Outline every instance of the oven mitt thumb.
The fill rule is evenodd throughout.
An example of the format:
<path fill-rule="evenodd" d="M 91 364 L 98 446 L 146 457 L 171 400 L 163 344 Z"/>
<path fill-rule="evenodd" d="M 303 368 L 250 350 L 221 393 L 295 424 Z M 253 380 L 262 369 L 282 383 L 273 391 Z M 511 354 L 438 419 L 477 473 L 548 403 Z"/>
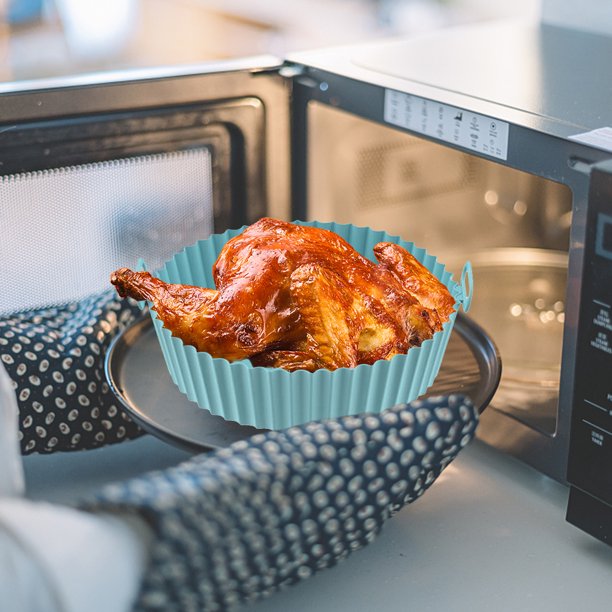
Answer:
<path fill-rule="evenodd" d="M 154 532 L 150 562 L 135 609 L 140 610 L 224 610 L 241 602 L 255 600 L 331 566 L 374 539 L 387 518 L 420 496 L 474 435 L 478 419 L 477 411 L 466 397 L 452 396 L 433 398 L 395 407 L 377 415 L 350 416 L 256 435 L 217 452 L 199 456 L 173 468 L 103 488 L 95 500 L 83 506 L 90 511 L 138 513 L 148 522 Z"/>
<path fill-rule="evenodd" d="M 141 313 L 135 302 L 120 300 L 114 290 L 111 289 L 68 304 L 37 310 L 24 311 L 0 317 L 0 359 L 12 381 L 19 407 L 19 435 L 22 454 L 89 449 L 135 437 L 143 433 L 118 406 L 116 399 L 105 380 L 104 361 L 107 348 L 115 336 Z"/>

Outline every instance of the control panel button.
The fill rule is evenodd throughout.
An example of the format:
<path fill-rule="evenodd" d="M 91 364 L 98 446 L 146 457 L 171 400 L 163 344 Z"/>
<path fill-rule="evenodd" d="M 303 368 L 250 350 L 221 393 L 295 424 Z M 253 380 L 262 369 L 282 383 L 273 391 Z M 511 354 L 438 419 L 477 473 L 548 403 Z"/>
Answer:
<path fill-rule="evenodd" d="M 595 248 L 596 255 L 612 260 L 612 216 L 601 213 L 597 214 L 597 222 Z"/>

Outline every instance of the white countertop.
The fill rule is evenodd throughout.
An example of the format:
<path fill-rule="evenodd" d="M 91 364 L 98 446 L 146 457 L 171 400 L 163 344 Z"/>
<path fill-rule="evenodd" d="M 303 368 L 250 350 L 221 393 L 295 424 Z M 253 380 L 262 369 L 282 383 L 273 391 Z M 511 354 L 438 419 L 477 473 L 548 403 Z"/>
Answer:
<path fill-rule="evenodd" d="M 250 612 L 362 611 L 401 612 L 408 610 L 431 611 L 565 611 L 607 609 L 612 608 L 612 549 L 564 521 L 568 490 L 560 484 L 477 440 L 465 449 L 424 496 L 389 520 L 376 540 L 340 564 L 259 603 L 241 608 Z M 73 501 L 104 483 L 176 464 L 189 455 L 148 435 L 137 440 L 98 450 L 24 458 L 29 497 L 60 502 Z"/>

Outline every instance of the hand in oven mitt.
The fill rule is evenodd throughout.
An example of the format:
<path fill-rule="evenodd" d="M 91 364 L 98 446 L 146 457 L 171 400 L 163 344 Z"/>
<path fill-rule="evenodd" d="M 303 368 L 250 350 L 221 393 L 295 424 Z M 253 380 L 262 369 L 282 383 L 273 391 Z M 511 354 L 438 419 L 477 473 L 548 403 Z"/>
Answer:
<path fill-rule="evenodd" d="M 13 383 L 19 406 L 19 435 L 22 454 L 89 449 L 135 437 L 143 433 L 120 408 L 104 377 L 104 360 L 106 351 L 114 336 L 141 314 L 135 302 L 120 301 L 112 289 L 74 303 L 37 310 L 30 310 L 0 317 L 0 359 Z"/>
<path fill-rule="evenodd" d="M 145 519 L 154 533 L 150 562 L 136 606 L 137 610 L 220 610 L 260 598 L 340 561 L 375 538 L 385 521 L 402 507 L 418 498 L 473 437 L 479 417 L 469 399 L 459 396 L 433 398 L 395 407 L 377 415 L 352 416 L 259 434 L 211 454 L 198 456 L 180 466 L 103 488 L 96 499 L 82 506 L 90 511 L 134 513 Z"/>

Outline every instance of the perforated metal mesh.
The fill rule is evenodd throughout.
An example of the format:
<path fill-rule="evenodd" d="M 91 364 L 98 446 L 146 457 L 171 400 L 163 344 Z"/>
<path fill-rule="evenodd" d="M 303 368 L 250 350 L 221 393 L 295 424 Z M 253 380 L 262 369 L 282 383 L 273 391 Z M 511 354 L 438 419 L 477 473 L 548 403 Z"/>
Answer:
<path fill-rule="evenodd" d="M 133 267 L 141 256 L 152 269 L 184 246 L 206 237 L 213 231 L 213 212 L 211 156 L 207 148 L 188 151 L 137 157 L 8 176 L 0 178 L 0 313 L 62 303 L 110 287 L 109 275 L 117 266 Z"/>

